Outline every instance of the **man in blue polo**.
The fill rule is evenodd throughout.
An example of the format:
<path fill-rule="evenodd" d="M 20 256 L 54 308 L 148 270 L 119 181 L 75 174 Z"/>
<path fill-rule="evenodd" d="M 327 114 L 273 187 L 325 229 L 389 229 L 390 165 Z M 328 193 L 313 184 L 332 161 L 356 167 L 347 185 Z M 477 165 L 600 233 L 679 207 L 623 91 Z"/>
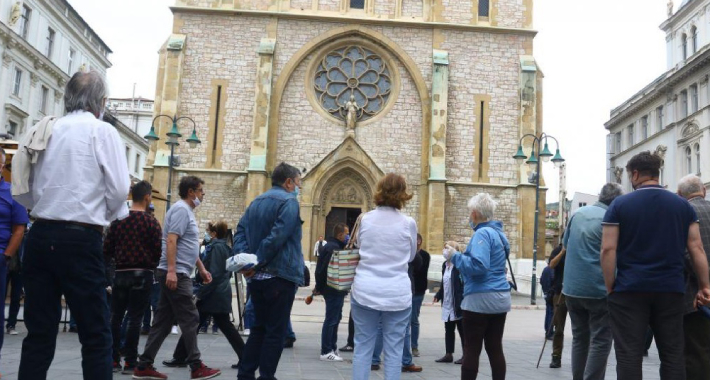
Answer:
<path fill-rule="evenodd" d="M 685 379 L 684 341 L 683 318 L 685 309 L 684 300 L 685 287 L 684 266 L 686 248 L 689 253 L 698 279 L 698 288 L 695 303 L 705 304 L 710 303 L 710 280 L 708 274 L 708 262 L 703 247 L 696 212 L 688 201 L 664 189 L 659 183 L 661 158 L 647 151 L 634 155 L 626 166 L 628 177 L 635 191 L 617 198 L 610 205 L 603 219 L 601 262 L 608 298 L 608 305 L 617 362 L 617 378 L 627 380 L 642 379 L 642 364 L 646 329 L 650 323 L 655 336 L 661 360 L 660 374 L 662 379 Z"/>
<path fill-rule="evenodd" d="M 7 282 L 8 266 L 9 261 L 16 255 L 23 238 L 26 225 L 29 221 L 26 209 L 13 199 L 11 193 L 11 186 L 0 175 L 0 252 L 4 253 L 0 261 L 0 326 L 3 326 L 5 321 L 5 294 Z M 0 147 L 0 174 L 5 166 L 6 155 L 4 150 Z M 2 348 L 4 335 L 0 329 L 0 351 Z"/>

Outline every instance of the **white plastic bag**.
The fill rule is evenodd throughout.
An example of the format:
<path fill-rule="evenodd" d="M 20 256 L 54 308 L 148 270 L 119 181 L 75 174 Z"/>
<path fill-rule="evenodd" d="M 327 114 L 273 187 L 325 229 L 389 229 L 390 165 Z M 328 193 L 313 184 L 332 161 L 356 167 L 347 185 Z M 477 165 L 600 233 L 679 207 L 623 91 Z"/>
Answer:
<path fill-rule="evenodd" d="M 258 259 L 256 255 L 248 253 L 239 253 L 227 259 L 226 264 L 226 270 L 233 272 L 238 272 L 243 270 L 252 267 L 258 263 Z"/>

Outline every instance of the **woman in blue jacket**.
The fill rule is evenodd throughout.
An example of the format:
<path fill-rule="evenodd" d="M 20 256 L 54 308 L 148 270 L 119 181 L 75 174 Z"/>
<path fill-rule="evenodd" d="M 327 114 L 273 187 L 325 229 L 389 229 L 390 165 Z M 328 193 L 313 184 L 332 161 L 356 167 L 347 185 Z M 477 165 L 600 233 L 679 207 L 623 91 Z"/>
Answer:
<path fill-rule="evenodd" d="M 463 312 L 463 327 L 465 338 L 464 358 L 461 380 L 473 380 L 477 378 L 480 354 L 484 343 L 492 369 L 492 380 L 504 380 L 506 373 L 506 363 L 502 346 L 502 340 L 507 312 L 511 310 L 510 286 L 506 279 L 506 261 L 510 250 L 508 241 L 502 230 L 502 222 L 492 220 L 497 204 L 488 193 L 480 193 L 469 200 L 468 207 L 470 214 L 470 225 L 475 232 L 464 253 L 459 253 L 452 249 L 445 251 L 445 258 L 451 257 L 451 261 L 461 274 L 464 281 L 464 298 L 461 305 Z"/>

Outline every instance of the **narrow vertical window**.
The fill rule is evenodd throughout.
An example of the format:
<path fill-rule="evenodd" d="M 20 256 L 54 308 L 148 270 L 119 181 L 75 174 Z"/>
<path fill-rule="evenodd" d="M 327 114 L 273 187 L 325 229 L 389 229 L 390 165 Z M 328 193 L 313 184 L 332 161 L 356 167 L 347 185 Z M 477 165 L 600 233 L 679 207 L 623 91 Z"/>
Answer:
<path fill-rule="evenodd" d="M 15 75 L 13 89 L 13 95 L 19 97 L 20 95 L 22 80 L 22 76 L 23 72 L 19 69 L 15 68 Z"/>
<path fill-rule="evenodd" d="M 46 51 L 45 53 L 46 57 L 51 59 L 54 47 L 56 33 L 52 28 L 48 28 L 47 33 Z"/>
<path fill-rule="evenodd" d="M 696 162 L 696 173 L 699 177 L 701 175 L 700 164 L 701 166 L 700 155 L 700 146 L 697 142 L 694 147 Z"/>
<path fill-rule="evenodd" d="M 483 157 L 484 135 L 485 131 L 484 124 L 484 117 L 488 117 L 485 114 L 485 102 L 481 100 L 480 105 L 479 130 L 479 139 L 478 143 L 480 147 L 478 153 L 478 175 L 479 181 L 483 176 Z"/>
<path fill-rule="evenodd" d="M 484 183 L 490 182 L 489 174 L 490 166 L 490 120 L 491 112 L 490 108 L 491 100 L 491 96 L 486 94 L 480 94 L 474 96 L 472 104 L 474 108 L 474 116 L 475 124 L 472 126 L 474 130 L 473 139 L 472 143 L 474 147 L 472 154 L 472 160 L 474 164 L 474 169 L 471 178 L 473 182 Z"/>
<path fill-rule="evenodd" d="M 688 56 L 687 36 L 686 34 L 682 34 L 681 39 L 682 56 L 683 60 L 686 60 Z"/>
<path fill-rule="evenodd" d="M 694 25 L 691 29 L 691 47 L 692 47 L 691 51 L 691 55 L 697 52 L 698 44 L 698 34 L 697 29 Z"/>
<path fill-rule="evenodd" d="M 690 86 L 690 93 L 691 109 L 691 113 L 697 112 L 699 107 L 698 94 L 698 89 L 697 84 L 694 84 Z"/>
<path fill-rule="evenodd" d="M 641 118 L 641 140 L 644 140 L 648 138 L 648 116 L 645 116 Z"/>
<path fill-rule="evenodd" d="M 488 0 L 478 0 L 478 16 L 481 17 L 489 17 L 490 9 L 490 1 Z"/>
<path fill-rule="evenodd" d="M 688 116 L 688 94 L 686 90 L 683 90 L 680 94 L 680 118 L 684 118 Z"/>
<path fill-rule="evenodd" d="M 663 106 L 659 106 L 656 110 L 657 125 L 657 129 L 660 133 L 664 128 L 664 113 Z"/>
<path fill-rule="evenodd" d="M 23 39 L 27 39 L 29 34 L 29 26 L 31 14 L 32 10 L 26 5 L 23 5 L 23 6 L 20 23 L 20 35 L 21 35 Z"/>
<path fill-rule="evenodd" d="M 141 156 L 140 154 L 136 154 L 134 166 L 134 173 L 138 174 L 140 169 L 140 164 Z"/>
<path fill-rule="evenodd" d="M 628 135 L 628 147 L 630 147 L 634 145 L 635 144 L 634 133 L 634 125 L 632 124 L 627 127 Z"/>
<path fill-rule="evenodd" d="M 622 150 L 622 139 L 621 132 L 617 132 L 615 135 L 615 153 L 619 154 Z"/>
<path fill-rule="evenodd" d="M 69 49 L 68 58 L 67 73 L 71 76 L 72 76 L 74 67 L 74 63 L 76 54 L 76 51 L 71 48 Z"/>
<path fill-rule="evenodd" d="M 217 155 L 217 151 L 219 131 L 219 124 L 220 110 L 222 94 L 222 85 L 217 86 L 217 99 L 215 112 L 214 127 L 214 132 L 212 144 L 212 160 L 211 164 L 214 165 L 216 160 Z"/>
<path fill-rule="evenodd" d="M 47 87 L 43 86 L 41 87 L 40 110 L 41 113 L 46 115 L 47 113 L 48 103 L 48 99 L 49 91 Z"/>
<path fill-rule="evenodd" d="M 687 174 L 692 174 L 692 152 L 690 147 L 686 147 L 685 151 L 686 157 L 686 168 Z"/>
<path fill-rule="evenodd" d="M 365 0 L 350 0 L 350 9 L 364 9 L 365 5 Z"/>

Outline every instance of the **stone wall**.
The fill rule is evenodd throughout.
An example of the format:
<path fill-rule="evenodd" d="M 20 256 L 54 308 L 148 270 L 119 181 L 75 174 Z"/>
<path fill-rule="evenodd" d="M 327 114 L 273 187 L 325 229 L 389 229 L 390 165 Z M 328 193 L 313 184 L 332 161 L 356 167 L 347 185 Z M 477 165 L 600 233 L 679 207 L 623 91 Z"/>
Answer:
<path fill-rule="evenodd" d="M 511 254 L 520 257 L 519 226 L 519 217 L 518 194 L 516 188 L 487 187 L 448 185 L 446 189 L 446 209 L 444 233 L 445 240 L 453 240 L 460 244 L 467 245 L 473 233 L 469 225 L 469 215 L 467 204 L 470 198 L 479 193 L 484 192 L 488 193 L 499 203 L 493 219 L 502 221 L 505 233 L 511 245 Z"/>
<path fill-rule="evenodd" d="M 376 0 L 374 9 L 375 15 L 381 18 L 395 18 L 396 0 Z"/>
<path fill-rule="evenodd" d="M 525 3 L 531 3 L 530 1 L 518 0 L 496 0 L 497 4 L 498 14 L 496 18 L 497 26 L 502 27 L 523 28 L 525 23 L 525 14 L 532 12 L 532 10 L 528 10 Z"/>
<path fill-rule="evenodd" d="M 301 10 L 311 10 L 313 5 L 311 0 L 291 0 L 291 7 L 292 9 Z"/>
<path fill-rule="evenodd" d="M 481 104 L 474 104 L 474 96 L 478 94 L 487 94 L 491 96 L 489 121 L 489 168 L 488 176 L 491 183 L 512 185 L 517 183 L 517 174 L 511 158 L 517 148 L 519 123 L 519 55 L 524 54 L 523 43 L 527 37 L 499 34 L 476 33 L 446 30 L 442 32 L 444 39 L 441 44 L 441 49 L 448 51 L 450 64 L 448 129 L 447 140 L 447 177 L 450 181 L 469 182 L 473 180 L 477 158 L 472 153 L 478 141 L 477 131 L 480 121 L 475 118 L 476 110 Z"/>
<path fill-rule="evenodd" d="M 403 18 L 413 18 L 411 17 L 419 18 L 423 18 L 423 0 L 402 0 L 402 14 L 401 12 Z"/>
<path fill-rule="evenodd" d="M 319 0 L 319 5 L 318 9 L 324 11 L 331 11 L 335 12 L 340 11 L 340 0 Z"/>
<path fill-rule="evenodd" d="M 472 23 L 473 16 L 472 11 L 472 4 L 471 0 L 442 0 L 442 10 L 441 15 L 444 20 L 441 21 L 453 23 L 468 24 Z"/>

